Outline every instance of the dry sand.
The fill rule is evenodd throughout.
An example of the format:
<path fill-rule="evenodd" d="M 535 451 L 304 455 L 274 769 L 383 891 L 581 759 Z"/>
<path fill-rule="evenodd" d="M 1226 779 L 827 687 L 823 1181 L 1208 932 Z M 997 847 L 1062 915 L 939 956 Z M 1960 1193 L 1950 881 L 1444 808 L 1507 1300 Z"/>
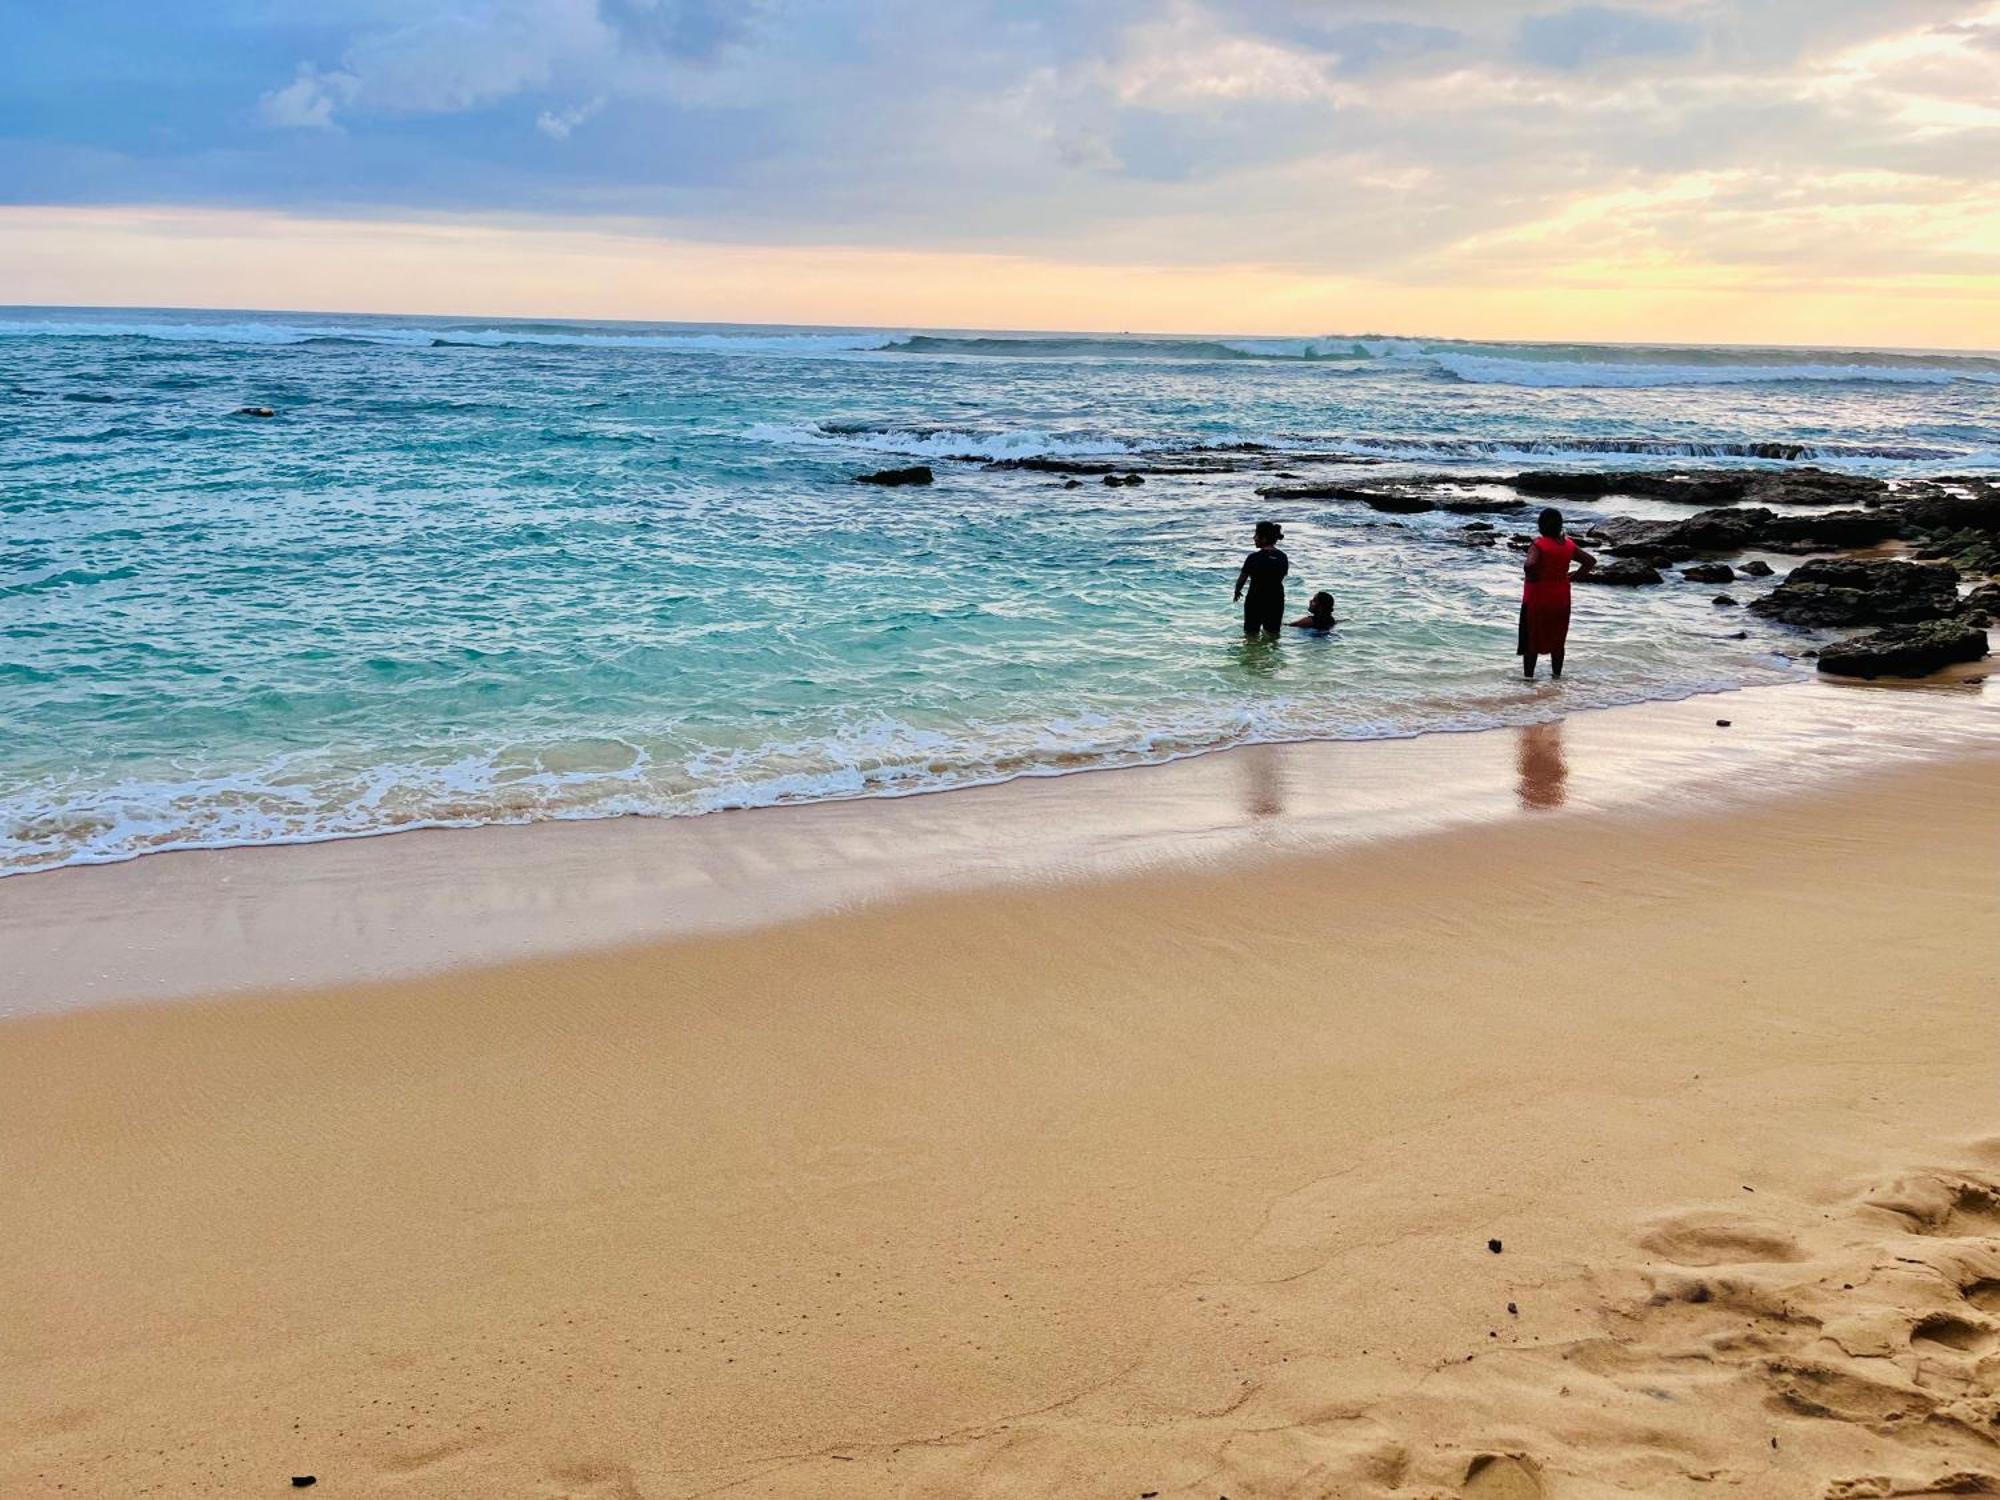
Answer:
<path fill-rule="evenodd" d="M 2000 763 L 1989 754 L 1850 779 L 1763 807 L 1529 817 L 1113 878 L 950 892 L 744 931 L 343 988 L 28 1016 L 0 1028 L 0 1496 L 257 1496 L 314 1473 L 317 1494 L 408 1497 L 935 1496 L 1848 1496 L 1999 1491 L 2000 1394 Z M 1517 741 L 1521 801 L 1549 783 L 1547 735 Z"/>

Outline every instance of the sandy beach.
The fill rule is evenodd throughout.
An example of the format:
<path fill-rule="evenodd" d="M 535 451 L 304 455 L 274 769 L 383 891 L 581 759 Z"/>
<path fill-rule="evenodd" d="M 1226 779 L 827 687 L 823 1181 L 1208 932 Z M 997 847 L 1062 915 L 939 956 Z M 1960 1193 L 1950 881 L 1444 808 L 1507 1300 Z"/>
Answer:
<path fill-rule="evenodd" d="M 1974 686 L 1912 694 L 1776 689 L 1514 731 L 1369 747 L 1307 747 L 927 799 L 751 815 L 733 833 L 736 891 L 769 889 L 816 839 L 859 862 L 852 883 L 797 870 L 813 897 L 749 916 L 621 917 L 564 951 L 523 937 L 498 965 L 418 936 L 443 924 L 563 925 L 526 898 L 392 920 L 380 880 L 295 874 L 523 848 L 488 868 L 568 890 L 555 846 L 646 861 L 704 835 L 651 823 L 437 835 L 157 860 L 0 882 L 10 952 L 45 931 L 0 1034 L 0 1495 L 258 1495 L 310 1474 L 324 1495 L 545 1496 L 1843 1496 L 2000 1492 L 2000 883 L 2000 774 L 1989 697 Z M 156 930 L 175 922 L 209 949 L 216 999 L 119 977 L 116 907 L 162 973 L 189 965 Z M 941 852 L 960 807 L 1020 856 L 983 884 Z M 931 857 L 936 880 L 896 883 L 864 858 L 861 826 L 892 856 Z M 1865 746 L 1826 731 L 1853 713 L 1912 727 Z M 292 922 L 303 986 L 258 964 Z M 1136 847 L 1114 857 L 1101 833 L 1126 797 Z"/>

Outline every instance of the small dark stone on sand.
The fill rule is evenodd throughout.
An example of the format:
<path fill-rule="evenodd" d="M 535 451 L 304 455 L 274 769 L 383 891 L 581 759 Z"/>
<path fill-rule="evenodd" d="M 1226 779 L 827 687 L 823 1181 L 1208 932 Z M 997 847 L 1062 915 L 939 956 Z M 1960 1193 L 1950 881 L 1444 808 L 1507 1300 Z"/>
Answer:
<path fill-rule="evenodd" d="M 1717 727 L 1731 727 L 1732 721 L 1728 719 L 1717 719 L 1715 723 Z"/>
<path fill-rule="evenodd" d="M 1518 1316 L 1519 1312 L 1517 1304 L 1510 1301 L 1507 1305 L 1507 1310 L 1510 1315 Z"/>
<path fill-rule="evenodd" d="M 1499 1254 L 1503 1252 L 1503 1241 L 1497 1238 L 1492 1238 L 1487 1241 L 1487 1247 L 1490 1253 Z"/>
<path fill-rule="evenodd" d="M 291 1477 L 291 1486 L 297 1488 L 306 1488 L 316 1484 L 316 1475 L 295 1475 Z"/>

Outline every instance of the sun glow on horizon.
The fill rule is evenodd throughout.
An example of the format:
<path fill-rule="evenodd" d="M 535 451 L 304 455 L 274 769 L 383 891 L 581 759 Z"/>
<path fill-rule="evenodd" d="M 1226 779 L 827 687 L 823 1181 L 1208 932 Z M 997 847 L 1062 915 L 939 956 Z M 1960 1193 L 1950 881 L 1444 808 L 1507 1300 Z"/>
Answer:
<path fill-rule="evenodd" d="M 218 209 L 0 207 L 0 282 L 15 305 L 169 307 L 396 314 L 784 324 L 1287 335 L 1376 330 L 1416 337 L 1589 342 L 1741 343 L 1989 350 L 2000 348 L 2000 277 L 1984 274 L 1883 277 L 1862 271 L 1808 285 L 1768 273 L 1696 264 L 1629 246 L 1625 255 L 1597 258 L 1563 252 L 1590 222 L 1631 212 L 1631 194 L 1578 202 L 1560 221 L 1475 238 L 1462 248 L 1483 273 L 1442 285 L 1317 274 L 1271 265 L 1082 264 L 1020 255 L 850 247 L 723 244 L 653 236 L 631 225 L 501 223 L 483 219 L 335 219 Z M 1996 221 L 1984 217 L 1967 231 L 1991 235 Z"/>

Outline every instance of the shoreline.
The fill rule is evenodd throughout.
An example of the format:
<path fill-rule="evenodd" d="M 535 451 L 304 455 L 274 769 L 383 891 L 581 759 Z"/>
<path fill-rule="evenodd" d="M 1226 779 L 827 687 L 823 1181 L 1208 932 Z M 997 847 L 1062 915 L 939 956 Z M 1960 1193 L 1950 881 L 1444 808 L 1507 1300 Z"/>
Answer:
<path fill-rule="evenodd" d="M 1372 740 L 1304 741 L 1228 747 L 1151 765 L 1101 767 L 895 796 L 834 799 L 669 818 L 635 816 L 398 832 L 321 841 L 162 852 L 124 861 L 25 873 L 0 880 L 0 942 L 26 955 L 0 1002 L 0 1020 L 77 1007 L 405 977 L 463 966 L 733 931 L 940 891 L 1104 878 L 1149 869 L 1196 868 L 1278 852 L 1326 853 L 1360 842 L 1549 813 L 1670 811 L 1716 798 L 1745 808 L 1841 777 L 1946 756 L 2000 750 L 2000 709 L 1983 666 L 1913 684 L 1791 683 L 1580 712 L 1530 725 Z"/>
<path fill-rule="evenodd" d="M 2000 1340 L 2000 1147 L 1989 1106 L 2000 1046 L 1989 1012 L 2000 974 L 2000 771 L 1977 699 L 1893 690 L 1703 720 L 1572 728 L 1555 756 L 1518 738 L 1404 751 L 1388 773 L 1336 756 L 1353 786 L 1270 779 L 1272 757 L 1205 758 L 1201 786 L 1058 800 L 1159 831 L 1093 862 L 1026 861 L 1032 878 L 856 895 L 802 918 L 375 982 L 20 1017 L 0 1026 L 0 1216 L 0 1491 L 237 1496 L 313 1473 L 329 1495 L 616 1497 L 926 1495 L 1533 1497 L 1884 1494 L 1992 1471 L 1990 1348 Z M 1052 803 L 1022 797 L 1012 826 L 960 799 L 949 820 L 986 846 L 1048 823 Z M 897 827 L 818 829 L 816 847 L 900 856 Z M 773 844 L 760 838 L 737 873 L 768 883 Z M 1840 740 L 1878 711 L 1911 733 Z M 1426 779 L 1462 769 L 1451 817 Z M 1827 761 L 1799 784 L 1797 748 L 1816 743 Z"/>

